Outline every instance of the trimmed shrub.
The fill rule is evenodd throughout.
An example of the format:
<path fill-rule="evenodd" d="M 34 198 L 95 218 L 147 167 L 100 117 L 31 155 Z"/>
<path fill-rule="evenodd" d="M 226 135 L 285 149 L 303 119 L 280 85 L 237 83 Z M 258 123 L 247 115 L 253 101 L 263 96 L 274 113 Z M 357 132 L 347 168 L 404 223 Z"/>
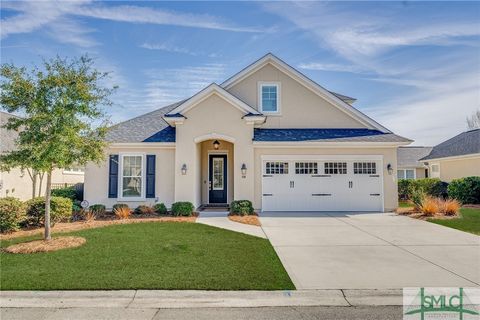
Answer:
<path fill-rule="evenodd" d="M 399 200 L 409 200 L 411 197 L 412 186 L 412 182 L 416 180 L 408 179 L 399 179 L 398 182 L 398 192 Z"/>
<path fill-rule="evenodd" d="M 172 214 L 175 216 L 192 216 L 194 208 L 193 204 L 190 202 L 176 202 L 172 204 Z"/>
<path fill-rule="evenodd" d="M 72 215 L 72 200 L 68 198 L 56 197 L 51 197 L 50 208 L 50 214 L 51 224 L 53 225 L 58 222 L 70 219 Z M 26 213 L 27 217 L 26 221 L 28 225 L 39 226 L 44 226 L 45 210 L 45 197 L 37 197 L 26 202 L 27 209 Z"/>
<path fill-rule="evenodd" d="M 156 203 L 153 208 L 156 213 L 162 215 L 168 214 L 167 213 L 167 209 L 164 203 Z"/>
<path fill-rule="evenodd" d="M 440 179 L 436 178 L 423 178 L 425 179 L 412 180 L 416 182 L 412 183 L 424 191 L 428 196 L 434 197 L 445 198 L 447 195 L 447 183 L 441 181 Z"/>
<path fill-rule="evenodd" d="M 119 204 L 114 204 L 112 208 L 113 213 L 116 209 L 123 208 L 128 208 L 129 210 L 129 206 L 127 204 L 121 203 L 117 203 Z"/>
<path fill-rule="evenodd" d="M 20 223 L 24 221 L 25 217 L 25 210 L 26 206 L 23 202 L 16 198 L 10 197 L 0 198 L 0 231 L 1 233 L 18 230 Z"/>
<path fill-rule="evenodd" d="M 230 205 L 230 211 L 232 214 L 243 215 L 241 216 L 247 215 L 251 215 L 254 213 L 254 209 L 251 201 L 247 200 L 237 200 L 232 202 Z"/>
<path fill-rule="evenodd" d="M 452 180 L 448 187 L 448 193 L 449 197 L 454 198 L 464 204 L 480 204 L 480 176 L 472 176 L 468 177 L 457 179 Z"/>
<path fill-rule="evenodd" d="M 77 200 L 77 193 L 74 187 L 65 187 L 67 188 L 63 188 L 55 189 L 51 190 L 51 196 L 67 198 L 71 199 L 72 201 Z"/>
<path fill-rule="evenodd" d="M 154 210 L 152 207 L 145 205 L 140 205 L 134 210 L 134 214 L 140 215 L 141 214 L 154 214 L 155 211 Z"/>
<path fill-rule="evenodd" d="M 105 205 L 101 204 L 94 204 L 89 207 L 89 210 L 93 212 L 98 216 L 100 215 L 104 215 L 106 211 L 106 209 Z"/>

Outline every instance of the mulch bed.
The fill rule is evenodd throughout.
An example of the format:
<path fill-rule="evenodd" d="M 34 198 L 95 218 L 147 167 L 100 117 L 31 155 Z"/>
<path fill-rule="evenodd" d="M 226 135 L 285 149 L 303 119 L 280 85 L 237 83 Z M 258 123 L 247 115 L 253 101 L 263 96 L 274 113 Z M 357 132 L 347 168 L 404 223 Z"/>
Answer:
<path fill-rule="evenodd" d="M 452 215 L 445 215 L 441 213 L 438 213 L 434 215 L 426 215 L 423 213 L 415 210 L 415 208 L 411 207 L 405 207 L 401 208 L 397 208 L 396 213 L 399 215 L 407 216 L 413 218 L 421 220 L 426 220 L 431 218 L 436 219 L 442 219 L 446 220 L 455 219 L 459 217 L 459 215 L 454 216 Z"/>
<path fill-rule="evenodd" d="M 52 228 L 52 232 L 71 232 L 86 229 L 103 227 L 111 225 L 136 223 L 153 222 L 195 222 L 197 217 L 196 216 L 186 217 L 160 216 L 152 216 L 148 217 L 142 216 L 133 216 L 128 219 L 119 220 L 111 216 L 105 216 L 100 220 L 87 221 L 83 221 L 60 223 L 55 224 Z M 44 233 L 44 227 L 26 230 L 20 230 L 12 233 L 0 235 L 0 240 L 6 240 L 21 237 L 36 235 Z"/>
<path fill-rule="evenodd" d="M 229 213 L 228 217 L 230 220 L 236 222 L 251 225 L 257 226 L 261 226 L 260 220 L 258 219 L 258 215 L 255 213 L 256 214 L 243 216 L 230 214 Z"/>
<path fill-rule="evenodd" d="M 38 240 L 21 243 L 12 245 L 4 249 L 5 252 L 16 254 L 26 254 L 42 252 L 48 252 L 60 250 L 62 249 L 78 247 L 82 245 L 86 242 L 86 239 L 82 237 L 66 236 L 56 237 L 48 241 L 42 240 Z"/>

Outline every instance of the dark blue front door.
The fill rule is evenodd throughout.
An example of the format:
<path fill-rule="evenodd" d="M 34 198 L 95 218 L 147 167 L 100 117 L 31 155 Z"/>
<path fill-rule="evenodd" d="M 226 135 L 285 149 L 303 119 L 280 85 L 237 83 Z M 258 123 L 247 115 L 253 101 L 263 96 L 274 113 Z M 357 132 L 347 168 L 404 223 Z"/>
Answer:
<path fill-rule="evenodd" d="M 209 155 L 209 203 L 227 203 L 227 155 Z"/>

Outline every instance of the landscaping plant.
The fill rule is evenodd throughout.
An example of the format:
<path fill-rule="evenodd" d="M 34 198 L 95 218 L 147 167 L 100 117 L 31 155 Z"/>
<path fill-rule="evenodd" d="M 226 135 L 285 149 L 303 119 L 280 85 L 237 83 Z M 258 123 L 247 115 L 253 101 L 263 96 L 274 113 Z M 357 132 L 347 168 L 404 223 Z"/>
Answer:
<path fill-rule="evenodd" d="M 164 203 L 156 203 L 153 208 L 156 213 L 160 215 L 166 215 L 168 211 Z"/>
<path fill-rule="evenodd" d="M 130 208 L 126 207 L 119 207 L 113 210 L 114 213 L 117 218 L 122 220 L 125 219 L 129 219 L 131 212 Z"/>
<path fill-rule="evenodd" d="M 450 216 L 455 216 L 459 214 L 459 211 L 461 207 L 461 204 L 455 199 L 448 199 L 441 202 L 441 207 L 440 209 L 443 214 Z"/>
<path fill-rule="evenodd" d="M 53 225 L 58 222 L 67 220 L 71 218 L 72 214 L 72 202 L 69 198 L 55 197 L 51 197 L 50 211 L 50 223 Z M 26 202 L 27 209 L 26 210 L 26 224 L 34 226 L 44 226 L 45 222 L 45 197 L 37 197 Z"/>
<path fill-rule="evenodd" d="M 51 195 L 54 196 L 68 198 L 72 200 L 73 201 L 78 200 L 76 191 L 74 187 L 69 187 L 65 188 L 54 189 L 51 191 Z"/>
<path fill-rule="evenodd" d="M 86 56 L 69 60 L 58 57 L 44 61 L 42 68 L 35 67 L 31 70 L 11 64 L 2 64 L 0 72 L 0 106 L 9 113 L 20 113 L 24 117 L 11 117 L 5 126 L 6 130 L 14 130 L 18 132 L 14 149 L 0 156 L 0 170 L 7 171 L 13 168 L 27 169 L 46 175 L 45 206 L 44 210 L 45 240 L 51 240 L 50 222 L 51 218 L 51 197 L 52 173 L 54 169 L 82 166 L 89 162 L 101 163 L 104 158 L 105 140 L 108 124 L 100 106 L 107 106 L 112 104 L 108 98 L 114 88 L 103 87 L 109 74 L 94 70 L 92 59 Z"/>
<path fill-rule="evenodd" d="M 232 202 L 230 206 L 230 212 L 233 214 L 245 216 L 243 215 L 250 215 L 254 214 L 254 211 L 253 206 L 251 201 L 247 200 L 237 200 Z"/>
<path fill-rule="evenodd" d="M 431 197 L 426 196 L 423 200 L 419 208 L 421 212 L 425 215 L 432 216 L 439 212 L 439 206 L 438 199 Z"/>
<path fill-rule="evenodd" d="M 127 204 L 121 203 L 117 203 L 119 204 L 114 204 L 112 208 L 112 211 L 115 211 L 116 209 L 123 208 L 128 208 L 129 210 L 129 206 Z"/>
<path fill-rule="evenodd" d="M 96 216 L 101 216 L 105 215 L 106 209 L 105 205 L 101 204 L 94 204 L 89 207 L 89 210 L 95 213 Z"/>
<path fill-rule="evenodd" d="M 172 204 L 172 214 L 175 216 L 192 216 L 193 214 L 194 207 L 192 203 L 190 202 L 176 202 Z"/>
<path fill-rule="evenodd" d="M 415 209 L 418 210 L 421 208 L 423 202 L 426 197 L 425 193 L 422 189 L 418 188 L 413 188 L 411 192 L 411 200 L 414 205 Z"/>
<path fill-rule="evenodd" d="M 457 179 L 452 180 L 448 187 L 448 194 L 450 198 L 454 198 L 464 204 L 480 204 L 480 176 L 471 176 L 473 177 L 468 177 Z"/>
<path fill-rule="evenodd" d="M 148 215 L 153 214 L 155 213 L 154 209 L 150 206 L 146 205 L 140 205 L 134 210 L 134 214 L 141 215 L 139 214 L 144 214 Z"/>
<path fill-rule="evenodd" d="M 21 222 L 25 221 L 25 204 L 17 198 L 10 197 L 0 198 L 0 232 L 3 233 L 17 230 L 19 227 Z"/>

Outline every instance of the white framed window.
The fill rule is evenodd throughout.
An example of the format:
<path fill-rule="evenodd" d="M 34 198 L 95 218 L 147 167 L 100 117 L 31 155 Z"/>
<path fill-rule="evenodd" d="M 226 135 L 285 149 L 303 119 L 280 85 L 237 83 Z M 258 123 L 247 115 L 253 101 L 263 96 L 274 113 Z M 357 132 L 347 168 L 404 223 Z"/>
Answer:
<path fill-rule="evenodd" d="M 258 104 L 260 112 L 268 114 L 276 114 L 280 113 L 280 82 L 259 82 L 258 90 L 258 94 L 259 98 Z"/>
<path fill-rule="evenodd" d="M 295 174 L 318 174 L 318 166 L 317 162 L 296 162 L 295 165 Z"/>
<path fill-rule="evenodd" d="M 83 175 L 84 173 L 84 169 L 83 167 L 79 167 L 75 166 L 70 168 L 65 168 L 63 171 L 64 174 L 74 174 Z"/>
<path fill-rule="evenodd" d="M 440 165 L 439 163 L 435 163 L 430 165 L 430 176 L 433 178 L 439 178 L 440 176 Z"/>
<path fill-rule="evenodd" d="M 376 163 L 374 162 L 354 162 L 354 174 L 376 174 Z"/>
<path fill-rule="evenodd" d="M 440 169 L 438 164 L 432 164 L 431 168 L 433 173 L 439 173 Z"/>
<path fill-rule="evenodd" d="M 213 190 L 224 190 L 224 158 L 213 158 L 213 170 L 212 174 L 213 178 Z"/>
<path fill-rule="evenodd" d="M 134 200 L 141 199 L 145 198 L 145 154 L 120 154 L 120 165 L 119 194 L 119 198 L 122 198 L 130 200 Z"/>
<path fill-rule="evenodd" d="M 288 162 L 266 162 L 265 165 L 265 174 L 288 174 Z"/>
<path fill-rule="evenodd" d="M 345 162 L 325 162 L 324 165 L 324 173 L 327 174 L 347 174 L 347 163 Z"/>
<path fill-rule="evenodd" d="M 400 179 L 415 179 L 416 177 L 415 169 L 398 169 L 397 172 L 397 178 Z"/>

